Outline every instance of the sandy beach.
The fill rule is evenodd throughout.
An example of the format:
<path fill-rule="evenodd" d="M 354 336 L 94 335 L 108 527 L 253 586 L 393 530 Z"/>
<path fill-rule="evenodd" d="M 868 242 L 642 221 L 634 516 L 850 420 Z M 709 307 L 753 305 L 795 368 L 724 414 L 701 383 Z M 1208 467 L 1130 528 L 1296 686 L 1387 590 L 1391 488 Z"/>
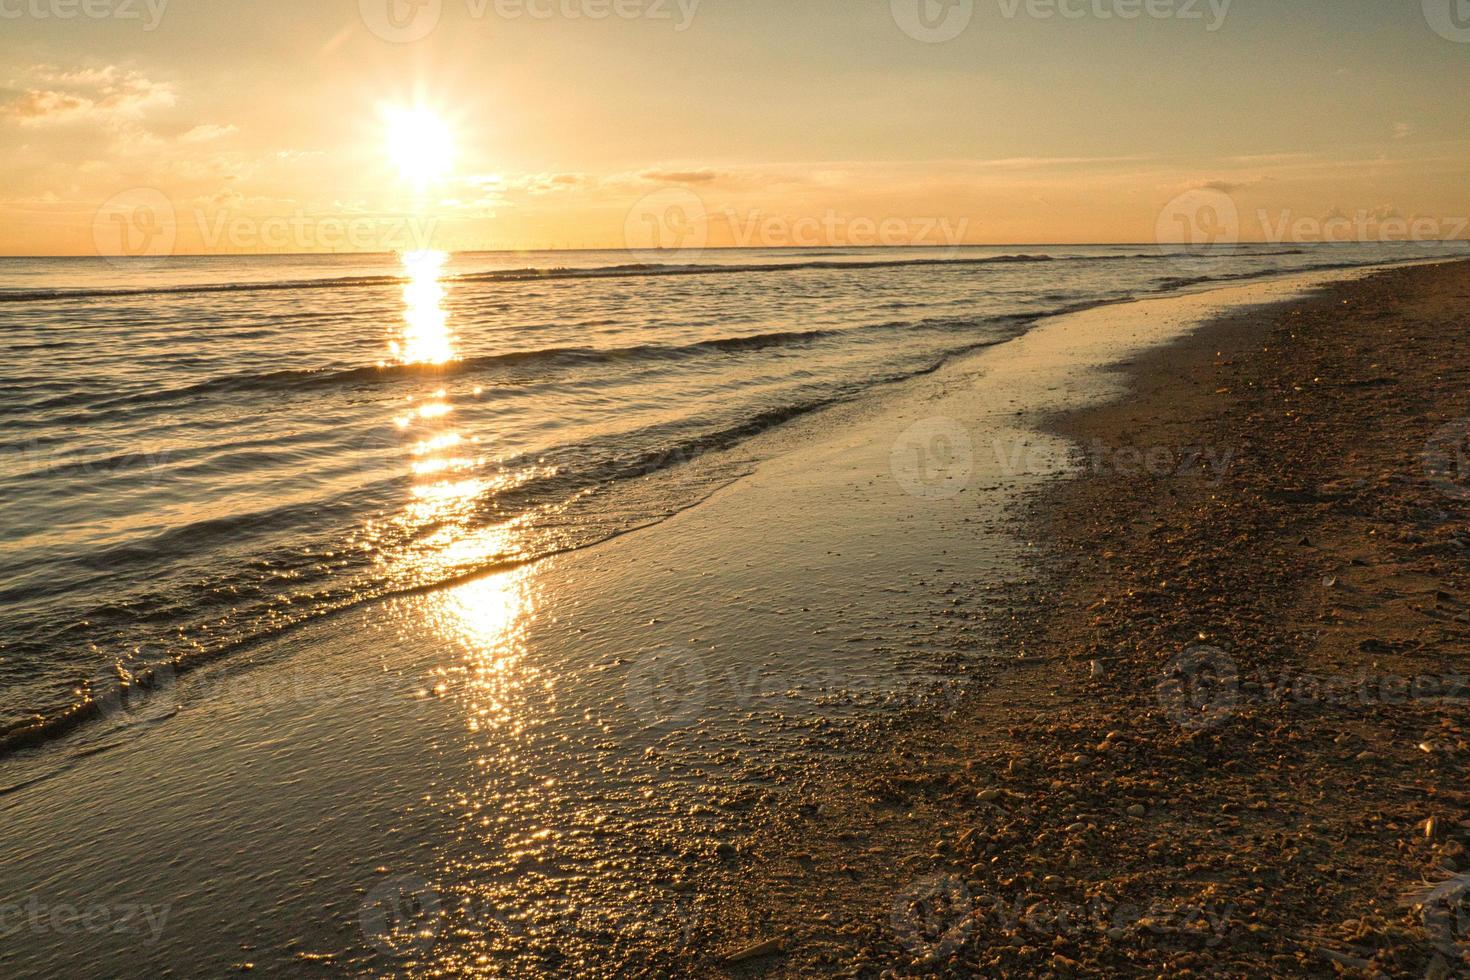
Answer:
<path fill-rule="evenodd" d="M 8 910 L 36 921 L 5 953 L 15 976 L 54 968 L 187 975 L 245 970 L 606 976 L 664 972 L 876 975 L 890 969 L 1080 970 L 1098 964 L 1146 969 L 1305 972 L 1380 961 L 1390 973 L 1431 963 L 1434 938 L 1399 895 L 1458 868 L 1455 701 L 1309 701 L 1299 678 L 1447 676 L 1463 629 L 1454 470 L 1427 478 L 1419 455 L 1435 432 L 1458 417 L 1453 334 L 1464 302 L 1465 265 L 1392 270 L 1299 298 L 1343 273 L 1324 272 L 1092 310 L 1042 323 L 1022 336 L 762 435 L 712 463 L 748 474 L 667 520 L 582 551 L 323 620 L 238 659 L 184 675 L 161 691 L 105 706 L 104 722 L 6 762 L 3 829 Z M 1044 932 L 1048 901 L 1084 923 Z"/>
<path fill-rule="evenodd" d="M 1051 419 L 1050 427 L 1086 449 L 1086 473 L 1028 501 L 1027 520 L 1053 537 L 1045 573 L 1001 625 L 1015 664 L 992 675 L 940 722 L 914 728 L 875 763 L 848 770 L 817 795 L 804 819 L 762 841 L 725 922 L 729 953 L 775 937 L 785 952 L 727 968 L 736 975 L 1023 974 L 1458 976 L 1465 968 L 1466 795 L 1462 785 L 1467 665 L 1465 367 L 1457 352 L 1470 297 L 1470 268 L 1453 264 L 1382 273 L 1260 311 L 1223 317 L 1127 365 L 1127 399 Z"/>

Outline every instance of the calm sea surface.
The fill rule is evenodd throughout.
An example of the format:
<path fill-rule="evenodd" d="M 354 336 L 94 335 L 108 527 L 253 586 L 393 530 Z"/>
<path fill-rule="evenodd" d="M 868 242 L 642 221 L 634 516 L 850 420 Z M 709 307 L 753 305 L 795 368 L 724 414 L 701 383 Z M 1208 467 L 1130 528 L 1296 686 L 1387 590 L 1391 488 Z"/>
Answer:
<path fill-rule="evenodd" d="M 128 674 L 177 670 L 231 653 L 331 612 L 587 545 L 676 512 L 739 474 L 700 460 L 794 416 L 936 366 L 954 354 L 1014 337 L 1041 315 L 1200 284 L 1307 269 L 1464 254 L 1464 247 L 1415 245 L 1243 246 L 1199 256 L 1166 255 L 1145 246 L 713 251 L 686 265 L 636 264 L 623 252 L 175 258 L 161 263 L 90 259 L 0 259 L 0 684 L 0 738 L 60 734 L 49 725 Z"/>

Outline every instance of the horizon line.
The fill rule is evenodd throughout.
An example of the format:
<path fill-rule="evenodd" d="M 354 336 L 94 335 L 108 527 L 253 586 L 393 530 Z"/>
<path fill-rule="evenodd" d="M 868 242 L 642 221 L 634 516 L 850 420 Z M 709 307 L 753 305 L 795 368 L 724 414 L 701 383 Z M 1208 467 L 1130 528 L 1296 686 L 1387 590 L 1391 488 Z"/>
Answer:
<path fill-rule="evenodd" d="M 1255 240 L 1224 243 L 1200 243 L 1141 241 L 1091 242 L 987 242 L 983 243 L 867 245 L 724 245 L 695 248 L 660 248 L 627 246 L 593 247 L 423 249 L 322 251 L 170 253 L 162 255 L 117 255 L 94 253 L 2 253 L 0 259 L 98 259 L 111 262 L 138 262 L 161 263 L 173 259 L 258 257 L 263 258 L 351 256 L 393 256 L 420 251 L 441 251 L 451 255 L 620 252 L 631 253 L 683 253 L 762 251 L 848 251 L 945 250 L 961 248 L 1094 248 L 1127 247 L 1167 249 L 1210 249 L 1249 246 L 1340 247 L 1360 245 L 1419 246 L 1470 244 L 1470 237 L 1443 239 L 1376 239 L 1348 241 L 1294 241 Z"/>

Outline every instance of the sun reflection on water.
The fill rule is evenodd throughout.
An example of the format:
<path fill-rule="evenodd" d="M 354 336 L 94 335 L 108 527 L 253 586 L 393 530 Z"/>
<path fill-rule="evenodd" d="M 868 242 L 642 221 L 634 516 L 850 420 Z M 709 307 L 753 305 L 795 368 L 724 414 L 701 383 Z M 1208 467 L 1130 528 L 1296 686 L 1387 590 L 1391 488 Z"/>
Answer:
<path fill-rule="evenodd" d="M 459 360 L 443 276 L 448 255 L 440 251 L 418 251 L 404 254 L 403 320 L 387 343 L 394 364 L 423 366 L 430 380 L 423 392 L 406 396 L 392 422 L 402 434 L 403 461 L 411 482 L 407 496 L 393 518 L 413 543 L 395 559 L 403 578 L 410 581 L 435 581 L 519 557 L 522 520 L 485 521 L 486 501 L 532 477 L 533 473 L 487 473 L 479 439 L 456 428 L 454 396 L 435 368 Z M 430 597 L 431 617 L 448 640 L 468 651 L 462 663 L 443 665 L 435 690 L 462 689 L 466 692 L 468 717 L 472 728 L 508 723 L 502 709 L 510 701 L 505 684 L 516 675 L 518 626 L 531 615 L 530 578 L 523 570 L 465 583 Z"/>
<path fill-rule="evenodd" d="M 403 364 L 444 364 L 456 359 L 453 336 L 449 327 L 449 315 L 444 303 L 446 293 L 442 278 L 448 254 L 435 249 L 403 253 L 402 260 L 407 278 L 403 291 L 405 322 L 401 339 L 392 341 L 390 348 L 394 361 Z"/>
<path fill-rule="evenodd" d="M 451 817 L 455 830 L 436 859 L 434 878 L 444 898 L 449 930 L 466 939 L 429 970 L 430 975 L 497 975 L 495 963 L 523 940 L 487 924 L 477 909 L 505 910 L 515 924 L 565 922 L 586 912 L 585 902 L 565 891 L 565 869 L 583 866 L 606 839 L 600 828 L 608 818 L 603 802 L 579 797 L 577 773 L 549 764 L 548 750 L 575 732 L 593 732 L 604 752 L 609 731 L 564 685 L 564 664 L 553 652 L 561 597 L 549 587 L 560 579 L 537 564 L 516 564 L 545 550 L 544 525 L 566 506 L 563 502 L 534 502 L 537 483 L 557 474 L 554 464 L 521 460 L 509 466 L 491 448 L 504 451 L 487 411 L 498 392 L 462 384 L 466 372 L 445 369 L 462 356 L 454 333 L 442 252 L 405 255 L 402 320 L 393 326 L 385 343 L 396 367 L 385 380 L 400 386 L 381 424 L 392 433 L 396 495 L 384 522 L 397 546 L 385 560 L 389 577 L 408 585 L 456 582 L 405 601 L 413 633 L 429 632 L 436 654 L 420 679 L 422 699 L 440 705 L 456 736 L 435 740 L 448 769 L 424 802 Z M 492 425 L 483 445 L 475 425 Z"/>
<path fill-rule="evenodd" d="M 405 399 L 405 409 L 393 419 L 397 428 L 409 435 L 407 469 L 413 480 L 409 504 L 397 519 L 409 530 L 436 525 L 442 530 L 434 535 L 442 546 L 460 535 L 455 531 L 472 518 L 475 504 L 487 489 L 485 482 L 474 475 L 479 465 L 477 438 L 465 436 L 448 424 L 455 408 L 447 388 L 438 384 L 433 390 Z M 434 249 L 404 253 L 402 260 L 406 278 L 402 293 L 404 308 L 401 329 L 387 344 L 393 363 L 401 365 L 443 366 L 459 359 L 446 301 L 447 292 L 443 279 L 448 254 Z M 416 548 L 402 559 L 418 573 L 431 572 L 445 557 L 441 548 Z"/>
<path fill-rule="evenodd" d="M 515 706 L 526 698 L 526 688 L 542 688 L 542 680 L 526 668 L 523 643 L 525 626 L 536 617 L 536 598 L 529 570 L 521 569 L 476 580 L 442 593 L 435 600 L 441 629 L 464 651 L 463 662 L 456 668 L 463 671 L 463 694 L 467 725 L 473 732 L 493 728 L 512 738 L 524 728 L 525 718 Z"/>
<path fill-rule="evenodd" d="M 497 498 L 544 473 L 545 467 L 529 466 L 510 471 L 497 468 L 456 408 L 458 394 L 436 368 L 459 359 L 446 301 L 443 252 L 404 255 L 403 319 L 387 343 L 395 364 L 422 368 L 407 375 L 409 382 L 424 375 L 423 389 L 403 396 L 389 421 L 398 431 L 401 470 L 411 482 L 390 519 L 399 526 L 398 538 L 410 542 L 392 559 L 401 579 L 411 582 L 441 582 L 458 575 L 473 574 L 524 557 L 527 515 L 498 517 Z M 554 678 L 530 666 L 525 650 L 527 630 L 536 617 L 540 581 L 529 565 L 486 575 L 423 596 L 420 607 L 426 623 L 442 638 L 446 652 L 424 683 L 424 690 L 453 704 L 472 743 L 470 761 L 476 776 L 449 791 L 447 802 L 463 809 L 476 828 L 498 827 L 493 851 L 512 854 L 551 847 L 555 837 L 527 799 L 516 803 L 515 788 L 531 777 L 522 749 L 528 730 L 555 700 Z M 540 785 L 533 798 L 544 799 L 551 787 Z M 464 406 L 472 416 L 474 400 Z"/>

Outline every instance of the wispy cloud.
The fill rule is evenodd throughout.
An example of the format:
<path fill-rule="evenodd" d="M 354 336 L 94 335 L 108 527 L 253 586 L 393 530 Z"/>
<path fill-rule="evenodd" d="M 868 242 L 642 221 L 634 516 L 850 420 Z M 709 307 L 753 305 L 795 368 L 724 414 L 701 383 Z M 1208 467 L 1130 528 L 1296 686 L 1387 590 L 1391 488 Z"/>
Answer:
<path fill-rule="evenodd" d="M 210 123 L 196 126 L 182 134 L 179 138 L 180 143 L 203 143 L 225 138 L 239 132 L 235 125 L 222 125 Z"/>
<path fill-rule="evenodd" d="M 645 171 L 641 175 L 644 179 L 661 183 L 696 184 L 703 184 L 715 182 L 724 176 L 720 171 L 709 169 L 697 169 L 693 170 L 653 170 Z"/>
<path fill-rule="evenodd" d="M 20 96 L 0 106 L 0 117 L 27 127 L 89 123 L 118 126 L 135 122 L 154 110 L 172 107 L 178 100 L 172 84 L 152 80 L 135 71 L 109 66 L 104 68 L 63 71 L 50 66 L 36 66 L 25 79 L 33 86 L 25 88 Z"/>

